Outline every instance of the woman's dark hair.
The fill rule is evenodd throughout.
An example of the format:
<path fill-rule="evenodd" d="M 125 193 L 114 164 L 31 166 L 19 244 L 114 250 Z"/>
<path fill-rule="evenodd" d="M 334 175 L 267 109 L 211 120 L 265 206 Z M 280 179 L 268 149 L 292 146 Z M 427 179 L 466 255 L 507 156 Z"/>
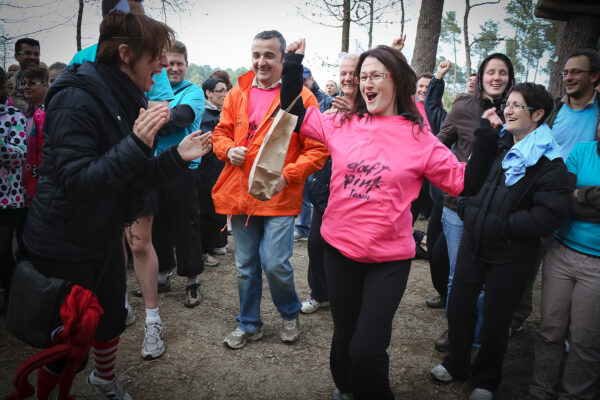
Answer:
<path fill-rule="evenodd" d="M 23 71 L 22 76 L 23 78 L 34 79 L 38 79 L 42 84 L 46 84 L 47 82 L 47 71 L 45 68 L 37 67 L 29 67 Z"/>
<path fill-rule="evenodd" d="M 361 67 L 367 57 L 373 57 L 383 64 L 390 73 L 395 89 L 396 112 L 409 120 L 422 127 L 423 120 L 412 98 L 417 81 L 417 77 L 414 71 L 408 64 L 400 52 L 384 45 L 380 45 L 375 48 L 362 53 L 359 58 L 357 66 L 354 73 L 355 76 L 360 76 Z M 371 117 L 359 88 L 356 93 L 352 109 L 343 116 L 341 120 L 342 124 L 356 114 L 360 119 L 365 114 Z"/>
<path fill-rule="evenodd" d="M 508 96 L 508 92 L 512 87 L 515 83 L 514 68 L 510 59 L 505 55 L 501 53 L 493 53 L 485 58 L 481 63 L 478 69 L 477 76 L 477 96 L 481 97 L 484 93 L 483 84 L 483 77 L 487 64 L 493 59 L 497 59 L 505 63 L 508 70 L 509 80 L 506 88 L 502 95 L 503 100 Z"/>
<path fill-rule="evenodd" d="M 6 101 L 8 95 L 8 91 L 6 85 L 7 77 L 6 79 L 6 74 L 3 68 L 0 67 L 0 104 L 4 104 Z"/>
<path fill-rule="evenodd" d="M 528 107 L 532 107 L 533 109 L 528 110 L 531 116 L 536 110 L 543 110 L 544 114 L 538 123 L 538 127 L 542 124 L 551 112 L 554 106 L 552 97 L 543 85 L 528 82 L 516 84 L 509 90 L 508 95 L 514 92 L 520 93 Z"/>
<path fill-rule="evenodd" d="M 209 78 L 203 82 L 202 87 L 205 96 L 206 98 L 206 92 L 209 91 L 213 92 L 217 84 L 220 83 L 226 84 L 222 79 L 216 78 Z"/>
<path fill-rule="evenodd" d="M 227 90 L 230 90 L 233 86 L 231 83 L 229 75 L 226 71 L 218 69 L 218 70 L 213 71 L 209 77 L 212 78 L 217 78 L 222 80 L 225 84 L 227 88 Z"/>
<path fill-rule="evenodd" d="M 175 37 L 174 31 L 169 26 L 144 15 L 125 14 L 119 11 L 112 11 L 105 16 L 100 26 L 100 37 L 96 57 L 98 63 L 118 68 L 122 61 L 119 52 L 119 46 L 125 44 L 132 50 L 132 56 L 129 63 L 131 69 L 145 51 L 151 54 L 151 59 L 154 59 L 170 49 Z"/>

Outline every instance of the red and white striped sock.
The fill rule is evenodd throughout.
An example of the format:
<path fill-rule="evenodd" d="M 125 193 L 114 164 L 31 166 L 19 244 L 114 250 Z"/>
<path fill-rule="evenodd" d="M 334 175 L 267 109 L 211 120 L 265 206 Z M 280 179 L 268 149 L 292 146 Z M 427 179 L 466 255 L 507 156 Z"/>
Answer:
<path fill-rule="evenodd" d="M 118 337 L 110 341 L 100 342 L 94 340 L 92 348 L 92 354 L 94 359 L 96 376 L 106 380 L 111 380 L 116 377 L 115 370 L 115 362 L 117 350 L 118 349 L 119 337 Z"/>

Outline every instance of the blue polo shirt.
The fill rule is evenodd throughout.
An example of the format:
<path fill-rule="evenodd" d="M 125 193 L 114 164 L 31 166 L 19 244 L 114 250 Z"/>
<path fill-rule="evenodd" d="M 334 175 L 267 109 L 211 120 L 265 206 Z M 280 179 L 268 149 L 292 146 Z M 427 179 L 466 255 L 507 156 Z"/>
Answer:
<path fill-rule="evenodd" d="M 562 148 L 562 156 L 563 160 L 567 160 L 570 153 L 573 148 L 577 143 L 594 141 L 596 133 L 596 127 L 598 123 L 598 96 L 594 94 L 594 98 L 581 110 L 574 110 L 570 108 L 566 101 L 566 95 L 562 100 L 562 106 L 557 115 L 552 127 L 552 133 L 556 141 Z"/>
<path fill-rule="evenodd" d="M 179 129 L 174 131 L 168 135 L 160 138 L 157 145 L 156 154 L 158 154 L 170 147 L 178 145 L 185 136 L 200 129 L 201 120 L 204 113 L 204 105 L 205 99 L 203 91 L 200 87 L 184 79 L 182 82 L 172 88 L 175 98 L 170 103 L 171 108 L 183 104 L 189 105 L 193 110 L 195 117 L 193 123 L 184 128 Z M 202 158 L 198 158 L 190 163 L 190 169 L 196 169 Z"/>
<path fill-rule="evenodd" d="M 164 67 L 160 75 L 153 75 L 154 83 L 150 92 L 145 93 L 149 101 L 170 101 L 174 99 L 173 93 Z M 81 64 L 88 61 L 95 62 L 98 44 L 94 44 L 76 53 L 72 60 L 70 61 L 69 65 L 76 63 Z"/>
<path fill-rule="evenodd" d="M 569 216 L 566 221 L 556 233 L 556 237 L 566 245 L 575 250 L 591 255 L 600 256 L 600 223 L 589 222 L 575 219 Z M 577 143 L 573 148 L 566 163 L 568 171 L 577 175 L 576 187 L 589 186 L 600 186 L 600 157 L 597 151 L 597 142 Z"/>

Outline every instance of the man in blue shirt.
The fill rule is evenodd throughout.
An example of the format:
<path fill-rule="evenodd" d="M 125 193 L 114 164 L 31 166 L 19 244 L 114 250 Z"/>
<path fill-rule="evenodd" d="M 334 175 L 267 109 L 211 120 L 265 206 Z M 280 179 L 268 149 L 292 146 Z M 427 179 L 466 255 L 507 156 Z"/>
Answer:
<path fill-rule="evenodd" d="M 577 143 L 594 141 L 598 126 L 600 105 L 598 93 L 595 88 L 600 81 L 600 54 L 592 49 L 579 49 L 569 54 L 564 68 L 561 74 L 566 95 L 555 99 L 554 109 L 547 118 L 547 123 L 552 129 L 552 134 L 562 149 L 561 154 L 564 161 L 566 162 L 571 151 Z M 521 300 L 514 313 L 509 334 L 511 335 L 522 330 L 522 325 L 532 311 L 532 301 L 533 279 L 523 293 Z M 537 266 L 538 270 L 552 237 L 543 239 L 542 249 Z"/>
<path fill-rule="evenodd" d="M 204 266 L 199 217 L 202 206 L 199 201 L 198 191 L 201 175 L 197 170 L 199 159 L 190 164 L 189 171 L 167 186 L 158 189 L 159 199 L 159 211 L 154 220 L 153 229 L 153 243 L 157 253 L 159 262 L 159 281 L 170 274 L 175 265 L 173 253 L 173 243 L 176 249 L 178 275 L 187 277 L 185 306 L 191 308 L 200 304 L 199 284 L 197 277 L 203 270 Z M 186 45 L 176 41 L 167 55 L 169 62 L 167 73 L 175 98 L 170 103 L 171 110 L 170 119 L 161 130 L 156 152 L 160 153 L 172 146 L 177 146 L 185 136 L 199 129 L 204 111 L 204 92 L 200 87 L 184 79 L 188 66 Z"/>

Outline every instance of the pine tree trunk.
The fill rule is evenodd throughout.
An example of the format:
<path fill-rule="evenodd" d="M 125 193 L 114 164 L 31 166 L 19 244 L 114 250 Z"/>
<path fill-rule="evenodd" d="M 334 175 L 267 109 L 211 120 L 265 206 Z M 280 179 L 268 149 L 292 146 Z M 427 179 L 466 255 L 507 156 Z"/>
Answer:
<path fill-rule="evenodd" d="M 422 0 L 414 49 L 411 64 L 418 74 L 434 71 L 438 44 L 441 28 L 442 15 L 444 0 Z"/>
<path fill-rule="evenodd" d="M 76 41 L 77 51 L 79 51 L 82 49 L 81 42 L 81 29 L 83 12 L 84 4 L 83 0 L 79 0 L 78 16 L 76 26 Z"/>
<path fill-rule="evenodd" d="M 560 24 L 557 35 L 556 55 L 557 61 L 552 65 L 551 70 L 549 86 L 549 90 L 552 95 L 558 96 L 563 92 L 562 79 L 559 74 L 564 68 L 569 53 L 577 49 L 584 48 L 596 48 L 600 35 L 600 18 L 596 17 L 579 15 L 571 15 L 568 21 Z"/>
<path fill-rule="evenodd" d="M 463 40 L 465 48 L 465 52 L 466 60 L 465 64 L 466 70 L 466 74 L 468 77 L 471 73 L 471 58 L 470 54 L 471 48 L 470 50 L 471 45 L 469 41 L 468 26 L 468 19 L 471 7 L 470 0 L 465 0 L 465 13 L 463 19 L 463 36 L 464 34 Z"/>
<path fill-rule="evenodd" d="M 348 52 L 349 46 L 350 22 L 351 22 L 350 17 L 350 0 L 343 0 L 343 10 L 342 33 L 342 47 L 341 52 Z"/>

